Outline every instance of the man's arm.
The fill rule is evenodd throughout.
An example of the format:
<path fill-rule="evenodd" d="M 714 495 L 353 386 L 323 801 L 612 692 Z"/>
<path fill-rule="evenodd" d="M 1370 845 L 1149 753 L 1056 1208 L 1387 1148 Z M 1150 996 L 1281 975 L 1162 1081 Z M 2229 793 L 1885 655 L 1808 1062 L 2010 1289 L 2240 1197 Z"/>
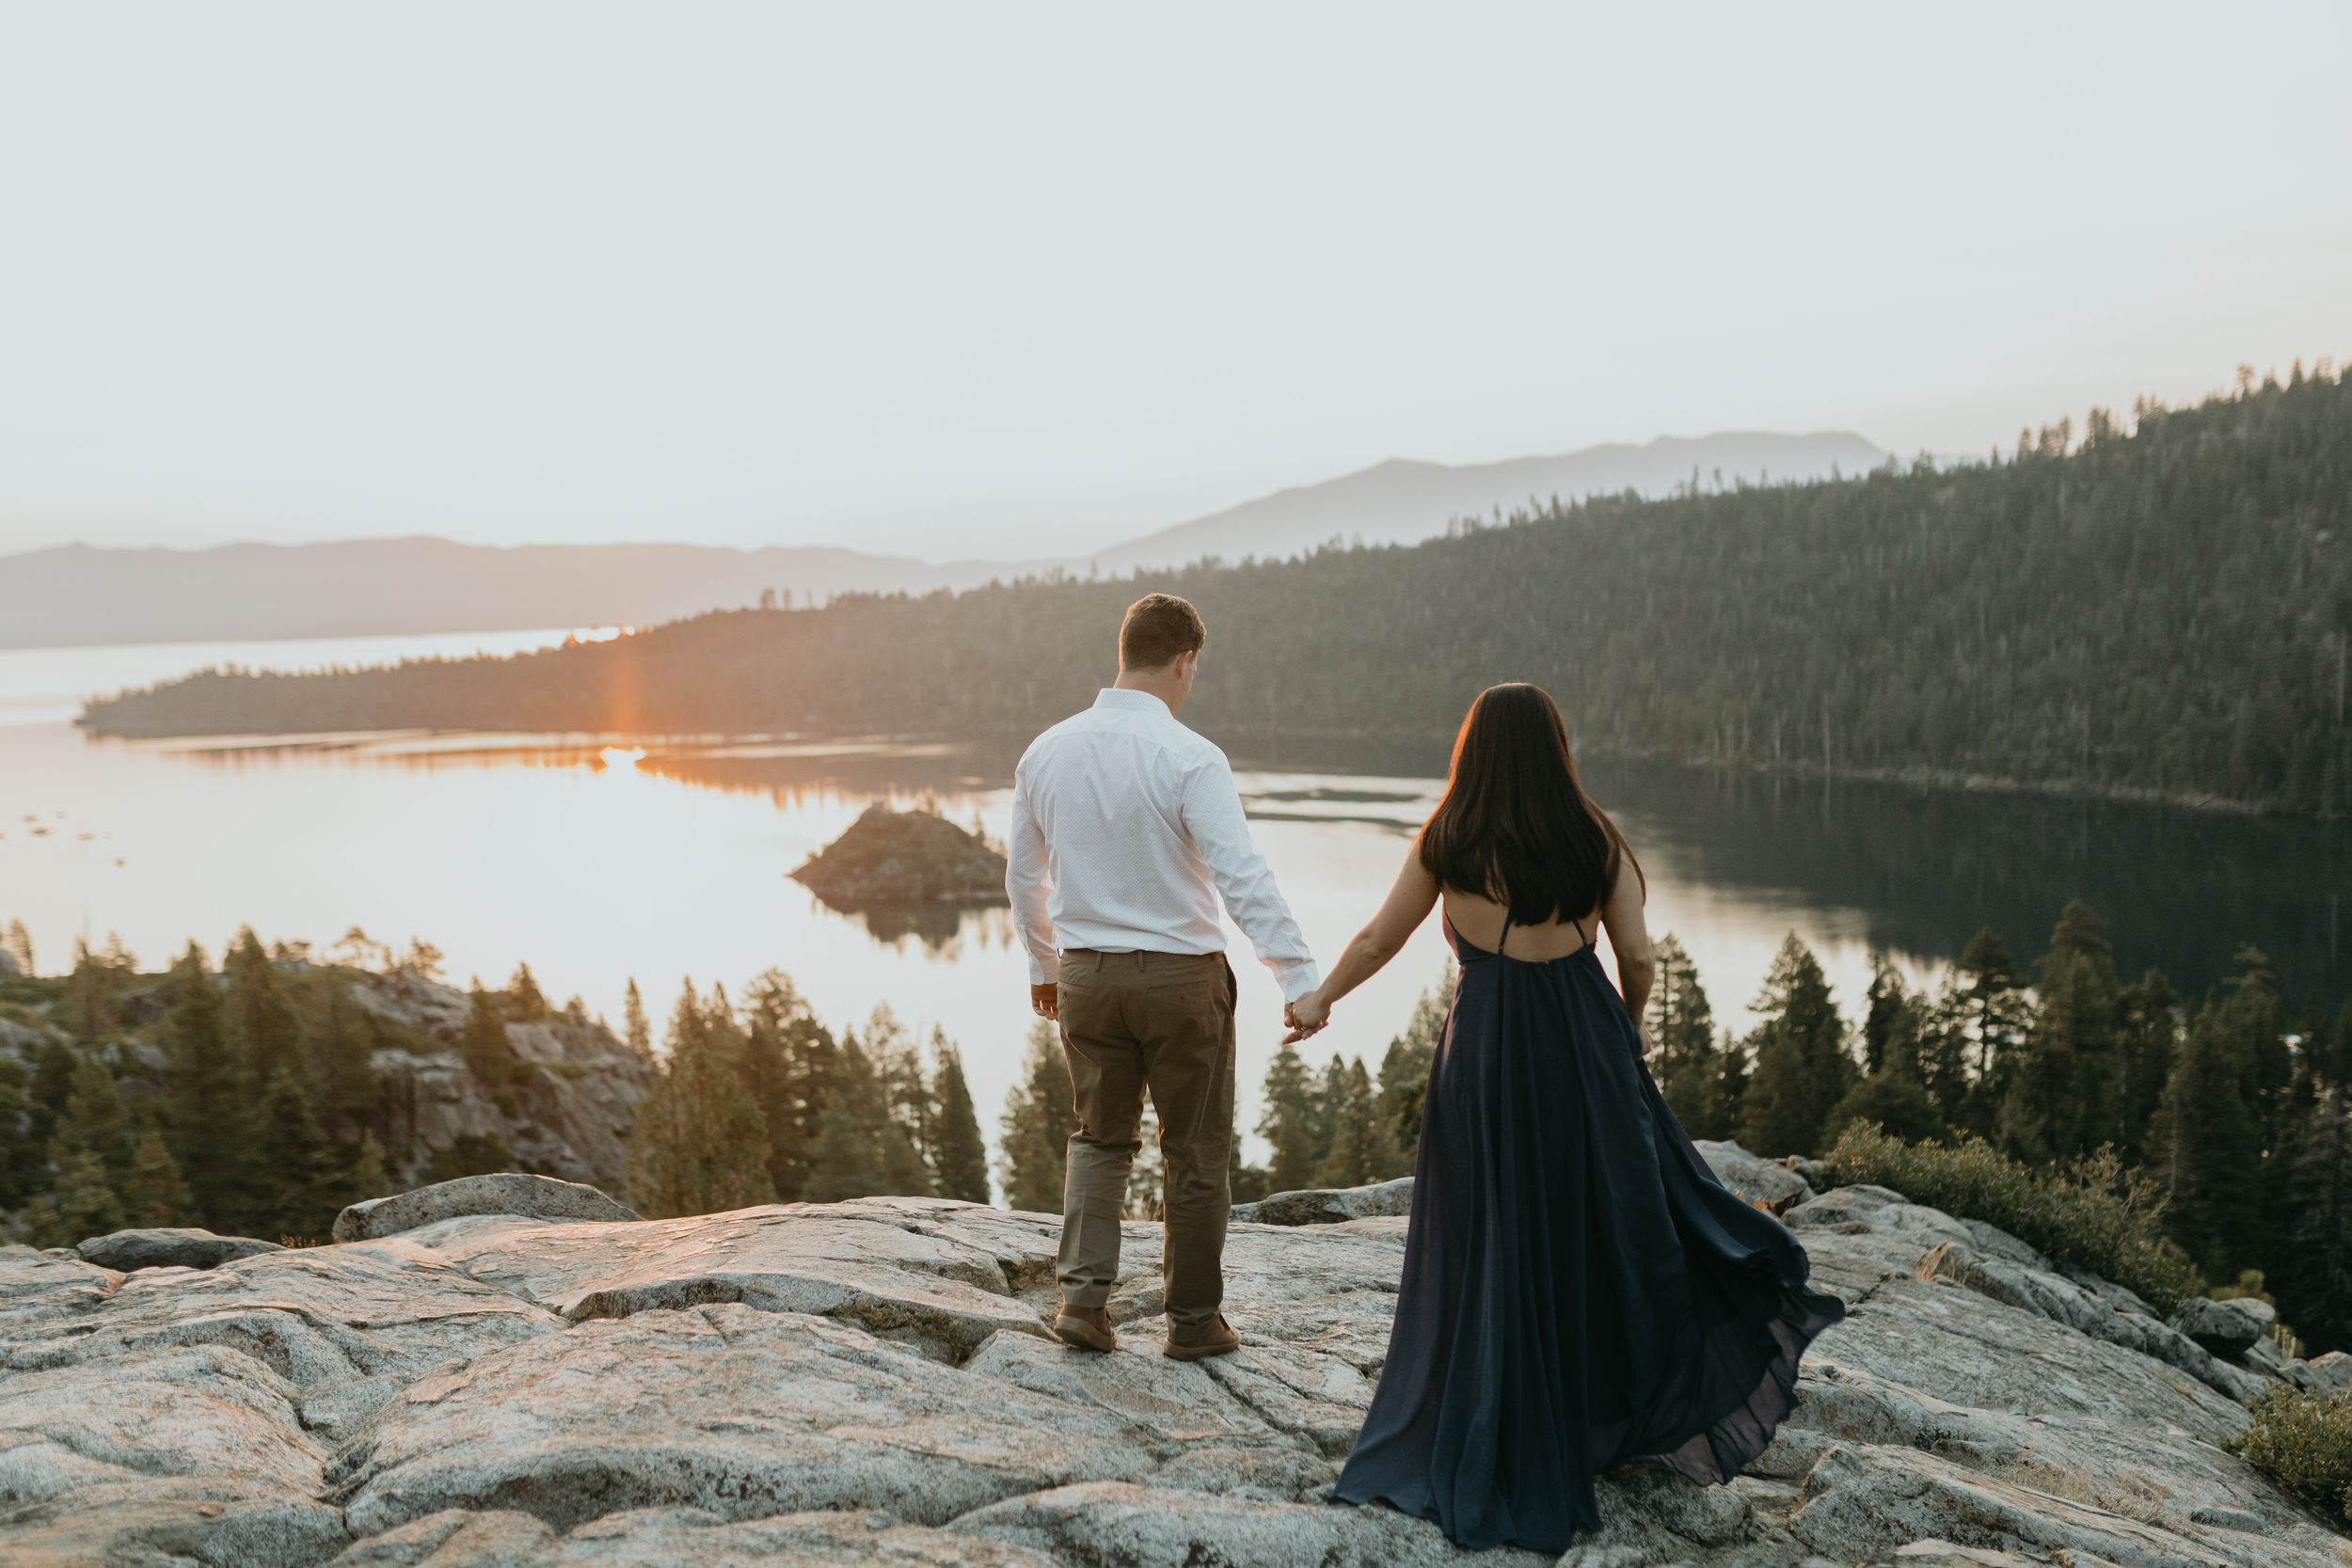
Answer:
<path fill-rule="evenodd" d="M 1033 1011 L 1049 1020 L 1057 1018 L 1057 989 L 1058 957 L 1049 913 L 1050 890 L 1046 842 L 1031 810 L 1025 766 L 1016 773 L 1006 885 L 1019 934 L 1028 957 Z"/>
<path fill-rule="evenodd" d="M 1270 871 L 1250 835 L 1230 767 L 1220 755 L 1192 770 L 1183 792 L 1184 825 L 1208 866 L 1227 910 L 1250 941 L 1261 961 L 1273 972 L 1288 1003 L 1316 988 L 1320 977 L 1308 945 Z"/>

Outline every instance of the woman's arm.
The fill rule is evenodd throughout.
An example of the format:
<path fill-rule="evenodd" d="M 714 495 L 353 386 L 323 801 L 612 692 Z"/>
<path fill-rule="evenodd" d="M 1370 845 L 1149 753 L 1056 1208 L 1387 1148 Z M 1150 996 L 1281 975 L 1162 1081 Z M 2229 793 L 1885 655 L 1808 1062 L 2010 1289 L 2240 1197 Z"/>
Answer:
<path fill-rule="evenodd" d="M 1377 973 L 1403 946 L 1437 903 L 1438 883 L 1422 864 L 1417 841 L 1384 903 L 1372 921 L 1353 938 L 1320 988 L 1297 999 L 1285 1010 L 1292 1031 L 1282 1043 L 1293 1044 L 1324 1028 L 1331 1006 Z"/>
<path fill-rule="evenodd" d="M 1641 1035 L 1644 1054 L 1647 1053 L 1651 1044 L 1644 1021 L 1646 1005 L 1657 971 L 1644 912 L 1645 888 L 1629 854 L 1621 858 L 1620 873 L 1602 910 L 1602 923 L 1609 935 L 1617 964 L 1620 988 L 1626 1007 Z"/>

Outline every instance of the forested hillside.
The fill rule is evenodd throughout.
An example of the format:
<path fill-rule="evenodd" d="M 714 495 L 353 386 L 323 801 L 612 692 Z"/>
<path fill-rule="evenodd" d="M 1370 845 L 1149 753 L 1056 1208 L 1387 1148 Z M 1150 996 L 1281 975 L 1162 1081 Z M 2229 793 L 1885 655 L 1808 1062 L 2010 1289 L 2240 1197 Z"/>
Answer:
<path fill-rule="evenodd" d="M 1941 469 L 1926 462 L 1836 483 L 1692 491 L 1667 501 L 1624 498 L 1565 505 L 1408 548 L 1334 549 L 1286 562 L 1216 564 L 1100 582 L 1032 580 L 924 597 L 857 597 L 819 610 L 712 614 L 627 640 L 517 657 L 298 677 L 216 672 L 91 705 L 84 721 L 101 733 L 138 736 L 407 727 L 661 733 L 1031 730 L 1084 704 L 1108 674 L 1120 609 L 1149 586 L 1183 593 L 1201 606 L 1213 637 L 1188 721 L 1233 744 L 1296 735 L 1442 736 L 1478 689 L 1501 679 L 1533 679 L 1559 695 L 1583 744 L 1602 752 L 1817 770 L 1973 775 L 2342 815 L 2352 802 L 2344 689 L 2352 633 L 2352 386 L 2324 366 L 2176 411 L 2142 404 L 2130 432 L 2097 409 L 2079 447 L 2064 420 L 1986 463 Z"/>

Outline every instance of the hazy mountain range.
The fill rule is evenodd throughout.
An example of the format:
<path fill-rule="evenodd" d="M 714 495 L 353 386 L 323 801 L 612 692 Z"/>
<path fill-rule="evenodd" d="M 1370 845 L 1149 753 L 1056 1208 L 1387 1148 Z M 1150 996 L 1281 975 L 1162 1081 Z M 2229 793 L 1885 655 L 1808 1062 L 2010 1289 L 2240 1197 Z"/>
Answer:
<path fill-rule="evenodd" d="M 1853 434 L 1781 435 L 1732 433 L 1459 467 L 1397 459 L 1316 484 L 1291 488 L 1069 562 L 929 562 L 828 547 L 731 548 L 663 544 L 490 547 L 422 536 L 290 546 L 242 544 L 199 550 L 64 546 L 0 558 L 0 648 L 330 637 L 655 624 L 717 608 L 751 605 L 771 589 L 797 603 L 851 591 L 930 592 L 1061 568 L 1079 576 L 1184 564 L 1206 556 L 1283 558 L 1331 541 L 1409 544 L 1441 533 L 1451 520 L 1552 499 L 1634 490 L 1654 497 L 1689 482 L 1793 481 L 1860 472 L 1884 460 L 1883 451 Z"/>

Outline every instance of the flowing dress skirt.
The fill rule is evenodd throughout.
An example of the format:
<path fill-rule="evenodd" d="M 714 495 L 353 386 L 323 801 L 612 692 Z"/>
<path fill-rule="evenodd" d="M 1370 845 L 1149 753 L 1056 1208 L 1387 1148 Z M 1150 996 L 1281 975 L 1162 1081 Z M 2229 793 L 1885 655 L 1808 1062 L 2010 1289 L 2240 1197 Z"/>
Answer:
<path fill-rule="evenodd" d="M 1597 1528 L 1594 1476 L 1630 1460 L 1661 1462 L 1706 1484 L 1726 1481 L 1760 1452 L 1792 1405 L 1800 1358 L 1812 1338 L 1845 1316 L 1840 1300 L 1807 1289 L 1808 1259 L 1785 1226 L 1723 1187 L 1668 1109 L 1640 1057 L 1637 1032 L 1592 946 L 1549 963 L 1515 960 L 1470 946 L 1449 929 L 1463 969 L 1427 1087 L 1403 1279 L 1386 1363 L 1371 1409 L 1334 1494 L 1339 1502 L 1384 1502 L 1436 1522 L 1459 1544 L 1565 1551 L 1576 1530 Z"/>

